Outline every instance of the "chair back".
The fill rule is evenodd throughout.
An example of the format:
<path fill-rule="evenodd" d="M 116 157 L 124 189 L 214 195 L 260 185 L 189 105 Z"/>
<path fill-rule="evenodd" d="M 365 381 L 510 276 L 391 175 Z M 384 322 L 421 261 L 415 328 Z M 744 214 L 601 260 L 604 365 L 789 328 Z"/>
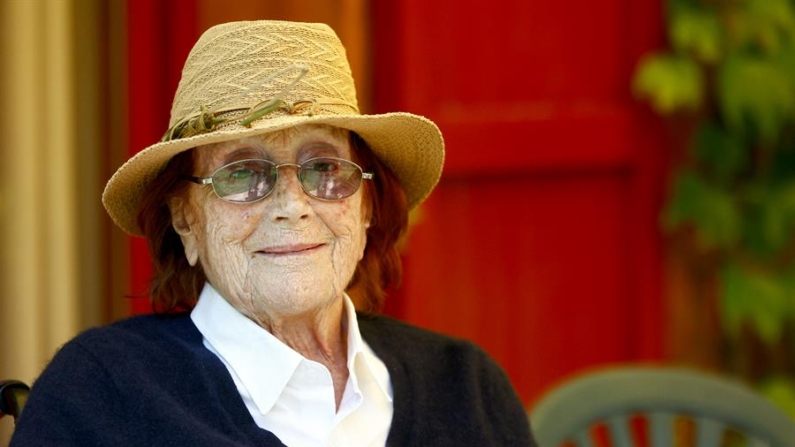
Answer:
<path fill-rule="evenodd" d="M 640 445 L 654 447 L 671 447 L 677 445 L 687 445 L 697 447 L 717 447 L 726 445 L 726 439 L 744 438 L 744 445 L 751 447 L 795 447 L 795 421 L 763 397 L 741 383 L 698 371 L 676 368 L 641 366 L 611 368 L 581 375 L 566 382 L 547 393 L 534 407 L 530 418 L 537 441 L 541 447 L 557 447 L 565 443 L 579 447 L 590 447 L 606 443 L 615 447 L 629 447 Z"/>
<path fill-rule="evenodd" d="M 7 415 L 11 415 L 15 422 L 21 414 L 29 393 L 30 389 L 27 385 L 22 382 L 14 380 L 8 380 L 4 381 L 0 381 L 0 417 Z"/>

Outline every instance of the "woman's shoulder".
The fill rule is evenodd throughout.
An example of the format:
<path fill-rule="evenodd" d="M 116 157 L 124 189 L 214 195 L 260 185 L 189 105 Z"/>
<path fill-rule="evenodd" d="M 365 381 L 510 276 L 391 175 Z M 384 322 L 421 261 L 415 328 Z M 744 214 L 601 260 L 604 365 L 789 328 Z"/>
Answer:
<path fill-rule="evenodd" d="M 491 362 L 490 357 L 477 345 L 471 341 L 440 333 L 413 325 L 387 316 L 363 313 L 359 313 L 358 318 L 361 335 L 380 357 L 387 353 L 391 355 L 407 355 L 416 361 L 424 358 L 432 362 L 447 359 L 466 362 L 479 361 Z"/>
<path fill-rule="evenodd" d="M 88 328 L 80 333 L 60 348 L 58 352 L 69 352 L 82 351 L 101 356 L 120 351 L 154 349 L 182 344 L 183 346 L 201 344 L 201 335 L 192 323 L 188 313 L 163 315 L 143 315 L 128 317 L 105 325 Z"/>
<path fill-rule="evenodd" d="M 86 329 L 75 337 L 75 340 L 86 341 L 107 338 L 142 337 L 149 338 L 161 337 L 167 334 L 176 334 L 184 332 L 190 328 L 191 322 L 189 313 L 184 313 L 170 314 L 152 314 L 131 316 L 123 318 L 107 324 Z"/>
<path fill-rule="evenodd" d="M 365 339 L 372 338 L 383 338 L 396 340 L 398 342 L 408 341 L 423 342 L 442 345 L 466 343 L 465 340 L 457 338 L 413 325 L 403 321 L 388 316 L 361 312 L 357 314 L 360 330 Z"/>
<path fill-rule="evenodd" d="M 151 315 L 130 317 L 105 325 L 87 329 L 68 341 L 55 352 L 39 378 L 34 383 L 34 388 L 47 389 L 42 383 L 60 386 L 65 384 L 101 381 L 111 377 L 110 383 L 127 380 L 131 377 L 146 377 L 159 375 L 160 371 L 178 368 L 194 362 L 200 355 L 203 347 L 201 335 L 192 323 L 188 314 L 178 315 Z"/>

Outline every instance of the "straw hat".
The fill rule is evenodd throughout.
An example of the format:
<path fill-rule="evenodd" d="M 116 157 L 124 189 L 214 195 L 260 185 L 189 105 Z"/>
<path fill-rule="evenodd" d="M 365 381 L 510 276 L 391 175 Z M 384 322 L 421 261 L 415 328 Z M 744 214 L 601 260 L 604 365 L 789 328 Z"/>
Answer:
<path fill-rule="evenodd" d="M 102 199 L 104 206 L 116 224 L 127 233 L 142 235 L 136 221 L 138 209 L 147 185 L 158 175 L 174 155 L 197 146 L 271 132 L 306 123 L 322 123 L 354 131 L 368 143 L 376 155 L 394 172 L 407 196 L 409 207 L 413 208 L 428 196 L 440 178 L 444 157 L 444 144 L 440 131 L 434 123 L 423 117 L 407 113 L 391 113 L 376 115 L 363 115 L 359 113 L 354 85 L 344 48 L 332 29 L 328 25 L 275 21 L 228 22 L 211 28 L 202 35 L 188 56 L 173 103 L 169 128 L 161 141 L 139 152 L 118 169 L 106 185 Z"/>

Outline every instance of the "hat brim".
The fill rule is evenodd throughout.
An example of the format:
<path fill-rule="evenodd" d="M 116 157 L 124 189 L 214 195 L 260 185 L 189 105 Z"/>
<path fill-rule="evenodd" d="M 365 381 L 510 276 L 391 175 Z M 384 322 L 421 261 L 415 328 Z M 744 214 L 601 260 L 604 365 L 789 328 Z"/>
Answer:
<path fill-rule="evenodd" d="M 250 128 L 237 125 L 194 136 L 155 144 L 137 153 L 118 169 L 108 182 L 102 196 L 102 202 L 114 222 L 125 232 L 135 235 L 143 235 L 137 224 L 137 214 L 147 185 L 163 170 L 170 159 L 181 152 L 198 146 L 242 138 L 276 131 L 302 124 L 326 124 L 354 131 L 366 141 L 377 157 L 387 165 L 396 176 L 406 194 L 409 208 L 414 208 L 428 196 L 439 180 L 444 162 L 444 145 L 441 133 L 433 122 L 421 116 L 402 112 L 375 115 L 285 115 L 261 120 L 252 124 Z"/>

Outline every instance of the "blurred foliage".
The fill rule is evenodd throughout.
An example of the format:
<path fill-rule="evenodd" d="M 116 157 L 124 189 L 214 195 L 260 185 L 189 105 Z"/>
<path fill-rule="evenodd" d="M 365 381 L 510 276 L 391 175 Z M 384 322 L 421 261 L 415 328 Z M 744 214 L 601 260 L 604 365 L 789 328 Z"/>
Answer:
<path fill-rule="evenodd" d="M 686 231 L 695 235 L 695 250 L 717 260 L 714 271 L 718 286 L 721 321 L 727 345 L 725 368 L 755 382 L 764 393 L 795 417 L 795 282 L 795 0 L 667 0 L 668 50 L 646 56 L 638 65 L 633 80 L 633 94 L 646 101 L 661 115 L 686 119 L 696 123 L 685 160 L 676 167 L 670 192 L 661 223 L 668 232 Z M 760 358 L 770 359 L 753 375 L 737 366 L 757 362 Z M 753 350 L 765 350 L 769 355 L 761 357 Z M 753 337 L 756 342 L 748 344 L 747 337 Z"/>

